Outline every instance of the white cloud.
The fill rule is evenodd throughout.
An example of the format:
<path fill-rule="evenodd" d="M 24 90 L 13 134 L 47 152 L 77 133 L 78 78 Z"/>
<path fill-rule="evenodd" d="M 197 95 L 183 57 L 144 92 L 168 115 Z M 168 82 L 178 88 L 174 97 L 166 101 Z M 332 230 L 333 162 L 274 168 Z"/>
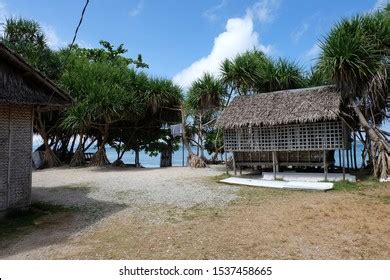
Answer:
<path fill-rule="evenodd" d="M 53 49 L 57 50 L 61 48 L 61 47 L 65 47 L 67 44 L 67 42 L 61 39 L 53 27 L 50 25 L 45 24 L 41 24 L 43 31 L 46 36 L 47 43 L 50 48 Z"/>
<path fill-rule="evenodd" d="M 305 63 L 311 63 L 317 59 L 318 59 L 319 56 L 321 52 L 321 48 L 319 44 L 317 43 L 316 42 L 304 55 L 304 60 L 306 60 Z"/>
<path fill-rule="evenodd" d="M 302 37 L 308 30 L 309 29 L 309 25 L 308 23 L 304 23 L 304 24 L 291 33 L 291 37 L 292 39 L 295 43 L 299 41 Z"/>
<path fill-rule="evenodd" d="M 174 82 L 185 88 L 190 87 L 191 83 L 207 72 L 217 75 L 219 71 L 220 63 L 227 58 L 232 58 L 241 53 L 254 48 L 255 47 L 268 54 L 272 52 L 273 50 L 271 45 L 265 45 L 260 43 L 259 37 L 258 33 L 254 30 L 254 23 L 256 19 L 262 22 L 271 20 L 272 16 L 270 11 L 273 9 L 266 5 L 258 5 L 256 4 L 248 9 L 244 17 L 234 18 L 228 19 L 226 26 L 226 30 L 218 35 L 214 40 L 214 44 L 211 51 L 208 55 L 201 58 L 193 63 L 188 67 L 176 74 L 173 78 Z M 260 1 L 259 3 L 275 3 L 277 1 Z M 266 9 L 266 12 L 262 12 L 258 9 Z M 262 17 L 258 17 L 260 13 Z"/>
<path fill-rule="evenodd" d="M 376 11 L 377 11 L 384 8 L 386 5 L 390 3 L 390 1 L 388 0 L 377 0 L 375 4 L 374 5 L 373 9 L 371 10 Z"/>
<path fill-rule="evenodd" d="M 279 8 L 280 4 L 280 0 L 263 0 L 256 2 L 253 6 L 247 9 L 247 16 L 249 16 L 257 20 L 262 23 L 270 22 L 274 20 L 276 11 Z"/>
<path fill-rule="evenodd" d="M 221 0 L 221 1 L 218 5 L 211 7 L 205 11 L 204 11 L 202 15 L 207 18 L 211 21 L 213 21 L 217 19 L 218 17 L 217 12 L 226 6 L 228 2 L 227 0 Z"/>
<path fill-rule="evenodd" d="M 137 5 L 136 8 L 130 11 L 129 14 L 132 17 L 134 17 L 140 14 L 142 11 L 144 7 L 144 0 L 140 0 Z"/>
<path fill-rule="evenodd" d="M 10 16 L 9 12 L 6 5 L 5 1 L 0 0 L 0 24 L 4 22 L 6 18 Z M 2 32 L 2 26 L 0 26 L 0 32 Z"/>

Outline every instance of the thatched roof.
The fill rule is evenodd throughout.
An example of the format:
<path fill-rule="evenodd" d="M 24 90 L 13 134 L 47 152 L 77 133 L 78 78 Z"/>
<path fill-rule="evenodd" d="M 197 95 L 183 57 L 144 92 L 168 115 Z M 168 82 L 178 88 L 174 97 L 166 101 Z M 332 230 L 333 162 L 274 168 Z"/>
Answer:
<path fill-rule="evenodd" d="M 53 82 L 28 63 L 19 55 L 5 46 L 4 44 L 0 43 L 0 103 L 27 105 L 40 105 L 54 107 L 62 107 L 72 103 L 72 99 L 66 92 L 61 89 Z"/>
<path fill-rule="evenodd" d="M 303 123 L 337 119 L 340 111 L 341 96 L 334 86 L 324 86 L 322 87 L 308 88 L 289 90 L 258 94 L 251 96 L 237 96 L 227 108 L 223 111 L 216 124 L 217 128 L 233 128 L 247 126 L 274 125 L 294 123 Z"/>

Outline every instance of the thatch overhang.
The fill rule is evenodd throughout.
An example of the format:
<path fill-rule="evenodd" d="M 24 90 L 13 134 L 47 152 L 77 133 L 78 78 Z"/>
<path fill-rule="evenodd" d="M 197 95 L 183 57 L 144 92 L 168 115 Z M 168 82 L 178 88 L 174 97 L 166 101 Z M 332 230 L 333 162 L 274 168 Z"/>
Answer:
<path fill-rule="evenodd" d="M 326 121 L 333 121 L 339 118 L 341 99 L 341 95 L 334 86 L 323 86 L 318 87 L 279 91 L 267 93 L 262 93 L 250 96 L 237 96 L 227 108 L 222 113 L 216 123 L 216 128 L 230 129 L 249 126 L 272 126 L 286 124 L 315 122 Z"/>
<path fill-rule="evenodd" d="M 24 58 L 1 43 L 0 44 L 0 104 L 7 104 L 28 105 L 41 106 L 45 108 L 61 108 L 70 105 L 73 101 L 69 94 L 60 88 L 52 81 L 28 63 L 26 62 Z"/>

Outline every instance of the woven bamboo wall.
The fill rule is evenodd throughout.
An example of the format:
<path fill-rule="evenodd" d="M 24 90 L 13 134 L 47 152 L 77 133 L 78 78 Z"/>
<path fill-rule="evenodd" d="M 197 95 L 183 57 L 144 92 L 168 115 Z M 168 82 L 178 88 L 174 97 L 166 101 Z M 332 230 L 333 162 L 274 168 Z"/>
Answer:
<path fill-rule="evenodd" d="M 321 123 L 313 123 L 299 124 L 283 125 L 264 127 L 246 127 L 235 129 L 228 129 L 224 131 L 224 136 L 225 150 L 230 151 L 244 151 L 248 152 L 259 151 L 306 151 L 333 150 L 342 148 L 348 144 L 343 139 L 343 133 L 346 133 L 341 122 L 323 122 Z"/>
<path fill-rule="evenodd" d="M 33 115 L 32 106 L 12 106 L 0 105 L 0 210 L 12 208 L 24 207 L 30 205 L 31 189 L 31 160 L 32 138 L 32 119 Z"/>

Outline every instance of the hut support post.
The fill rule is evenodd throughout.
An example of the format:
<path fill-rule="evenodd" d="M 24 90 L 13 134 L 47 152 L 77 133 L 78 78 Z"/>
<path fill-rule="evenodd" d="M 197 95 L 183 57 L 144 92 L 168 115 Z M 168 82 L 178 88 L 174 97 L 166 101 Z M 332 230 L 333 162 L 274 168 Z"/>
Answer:
<path fill-rule="evenodd" d="M 326 182 L 328 178 L 328 169 L 326 157 L 326 150 L 324 149 L 323 153 L 323 157 L 324 173 L 324 178 Z"/>
<path fill-rule="evenodd" d="M 276 180 L 276 152 L 274 151 L 272 151 L 272 155 L 273 167 L 274 180 Z"/>
<path fill-rule="evenodd" d="M 182 142 L 182 164 L 183 168 L 185 165 L 184 158 L 185 160 L 185 155 L 184 148 L 185 150 L 184 141 L 184 137 L 182 133 L 182 140 L 181 138 Z"/>
<path fill-rule="evenodd" d="M 225 156 L 225 160 L 226 174 L 229 175 L 228 163 L 227 158 L 227 151 L 225 151 L 224 156 Z"/>
<path fill-rule="evenodd" d="M 354 155 L 353 153 L 354 157 L 354 169 L 357 170 L 357 141 L 356 132 L 354 132 Z"/>
<path fill-rule="evenodd" d="M 345 151 L 343 148 L 342 153 L 342 167 L 343 177 L 343 181 L 345 181 Z"/>
<path fill-rule="evenodd" d="M 237 173 L 236 166 L 235 158 L 235 154 L 233 151 L 232 161 L 233 159 L 233 168 L 234 174 L 236 177 Z"/>
<path fill-rule="evenodd" d="M 339 160 L 339 165 L 341 168 L 341 160 L 342 162 L 341 157 L 341 151 L 339 148 L 338 152 Z"/>

